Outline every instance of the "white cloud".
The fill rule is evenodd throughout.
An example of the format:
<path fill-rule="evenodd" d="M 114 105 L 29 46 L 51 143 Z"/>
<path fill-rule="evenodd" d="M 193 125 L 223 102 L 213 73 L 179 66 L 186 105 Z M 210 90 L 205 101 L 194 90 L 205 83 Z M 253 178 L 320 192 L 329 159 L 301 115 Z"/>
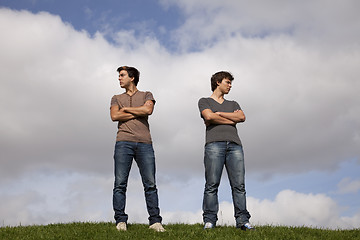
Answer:
<path fill-rule="evenodd" d="M 307 194 L 297 193 L 291 190 L 284 190 L 277 195 L 274 201 L 268 200 L 267 199 L 260 201 L 256 199 L 249 199 L 249 209 L 253 209 L 255 218 L 254 222 L 261 222 L 267 224 L 298 226 L 305 226 L 314 227 L 318 226 L 327 227 L 333 226 L 333 222 L 338 218 L 337 204 L 329 197 L 323 194 Z"/>
<path fill-rule="evenodd" d="M 214 40 L 219 41 L 229 38 L 235 34 L 240 34 L 249 38 L 263 37 L 282 34 L 291 35 L 302 44 L 307 43 L 315 43 L 317 48 L 325 46 L 338 47 L 342 44 L 357 44 L 357 39 L 359 39 L 359 26 L 355 23 L 360 20 L 356 10 L 359 6 L 359 2 L 355 0 L 339 1 L 333 1 L 330 3 L 325 0 L 320 0 L 308 2 L 300 1 L 285 2 L 280 0 L 272 1 L 246 1 L 242 0 L 238 1 L 226 0 L 225 1 L 207 0 L 194 1 L 188 0 L 179 1 L 171 0 L 161 0 L 160 3 L 166 8 L 173 5 L 177 6 L 182 9 L 186 16 L 185 23 L 178 29 L 174 30 L 174 38 L 180 45 L 184 49 L 198 48 L 202 49 L 212 43 Z"/>
<path fill-rule="evenodd" d="M 32 191 L 28 191 L 23 193 L 15 194 L 6 194 L 2 193 L 0 196 L 0 203 L 1 201 L 0 207 L 1 217 L 0 221 L 2 226 L 26 225 L 33 223 L 33 224 L 40 223 L 43 219 L 39 219 L 36 217 L 32 216 L 32 214 L 27 208 L 24 212 L 24 206 L 28 206 L 30 207 L 37 204 L 41 204 L 45 201 L 42 196 L 36 192 Z"/>
<path fill-rule="evenodd" d="M 351 193 L 355 193 L 359 192 L 360 188 L 360 180 L 352 180 L 352 179 L 347 177 L 347 178 L 342 179 L 338 184 L 337 186 L 338 188 L 338 193 L 343 194 Z"/>
<path fill-rule="evenodd" d="M 109 55 L 108 60 L 116 57 L 110 45 L 99 36 L 91 40 L 86 33 L 74 31 L 71 27 L 62 23 L 59 18 L 45 13 L 34 15 L 27 12 L 17 12 L 1 9 L 1 30 L 8 33 L 1 41 L 1 102 L 0 107 L 3 112 L 1 132 L 2 155 L 1 162 L 7 167 L 0 169 L 2 178 L 21 172 L 27 169 L 43 167 L 78 167 L 84 170 L 92 168 L 96 165 L 98 170 L 103 171 L 108 168 L 96 159 L 102 158 L 107 144 L 110 145 L 113 139 L 105 140 L 105 145 L 100 137 L 111 133 L 111 125 L 107 123 L 108 110 L 103 106 L 109 103 L 107 94 L 110 86 L 117 60 L 102 62 L 101 58 L 102 54 Z M 101 129 L 98 133 L 92 129 Z M 25 159 L 24 164 L 17 164 Z M 19 146 L 20 142 L 28 143 Z M 121 54 L 120 50 L 113 50 Z"/>
<path fill-rule="evenodd" d="M 249 169 L 263 172 L 286 171 L 304 171 L 311 168 L 334 168 L 341 160 L 359 156 L 357 135 L 360 131 L 360 101 L 357 96 L 360 55 L 355 54 L 359 49 L 324 54 L 319 51 L 311 51 L 295 42 L 291 37 L 282 36 L 263 39 L 248 39 L 238 36 L 223 40 L 202 52 L 172 55 L 160 46 L 156 39 L 141 39 L 138 43 L 129 31 L 124 36 L 119 32 L 120 47 L 110 45 L 98 34 L 92 39 L 84 32 L 77 32 L 70 26 L 62 23 L 60 18 L 44 13 L 34 15 L 27 12 L 17 12 L 1 9 L 1 29 L 11 29 L 2 42 L 1 96 L 2 100 L 1 109 L 3 113 L 1 134 L 3 160 L 7 167 L 1 175 L 5 177 L 12 173 L 41 165 L 85 171 L 108 171 L 112 167 L 97 159 L 111 159 L 115 127 L 108 117 L 108 106 L 110 97 L 119 91 L 115 70 L 118 65 L 126 64 L 138 66 L 142 73 L 139 88 L 152 90 L 157 101 L 154 114 L 150 119 L 159 162 L 171 171 L 182 169 L 186 174 L 189 165 L 195 164 L 193 170 L 202 171 L 201 165 L 204 130 L 197 108 L 197 99 L 210 94 L 209 78 L 213 72 L 224 69 L 232 71 L 235 76 L 234 88 L 228 97 L 238 100 L 247 115 L 247 122 L 239 126 L 239 131 L 245 145 Z M 23 151 L 17 151 L 17 139 L 32 143 L 21 147 Z M 13 164 L 25 158 L 31 159 L 20 166 Z"/>
<path fill-rule="evenodd" d="M 62 178 L 65 185 L 58 183 L 56 178 L 50 178 L 46 182 L 42 181 L 45 175 L 34 176 L 29 184 L 28 190 L 18 193 L 2 194 L 0 198 L 1 221 L 2 225 L 9 226 L 56 223 L 61 222 L 88 221 L 96 222 L 103 221 L 114 221 L 111 206 L 111 194 L 112 178 L 108 178 L 75 174 L 71 175 L 63 174 Z M 307 194 L 296 192 L 292 190 L 283 190 L 273 199 L 259 199 L 249 196 L 247 200 L 248 209 L 252 216 L 250 220 L 255 225 L 307 226 L 308 227 L 338 229 L 350 229 L 358 227 L 360 223 L 360 214 L 355 212 L 350 216 L 344 217 L 340 215 L 343 207 L 339 205 L 330 197 L 324 194 Z M 195 189 L 199 190 L 199 178 L 189 181 L 194 185 L 194 189 L 187 183 L 181 186 L 176 182 L 159 182 L 160 209 L 164 224 L 175 223 L 182 223 L 189 224 L 202 223 L 201 194 L 193 194 Z M 140 178 L 136 169 L 131 175 L 128 188 L 126 212 L 129 216 L 129 223 L 148 223 L 144 197 Z M 218 225 L 235 226 L 232 202 L 226 201 L 221 201 L 218 216 Z M 51 190 L 47 189 L 56 185 L 56 189 Z M 196 208 L 190 209 L 185 208 L 190 205 Z"/>
<path fill-rule="evenodd" d="M 7 226 L 42 224 L 82 221 L 111 221 L 113 216 L 111 206 L 112 186 L 113 178 L 109 176 L 105 177 L 93 175 L 70 174 L 65 172 L 45 173 L 41 171 L 35 171 L 35 172 L 27 174 L 20 178 L 7 183 L 6 185 L 0 186 L 0 210 L 1 214 L 0 219 L 2 225 Z"/>
<path fill-rule="evenodd" d="M 340 214 L 342 206 L 340 206 L 330 197 L 324 194 L 309 194 L 299 193 L 292 190 L 284 190 L 279 192 L 274 200 L 265 199 L 261 200 L 250 197 L 248 199 L 248 208 L 252 216 L 252 220 L 255 224 L 264 225 L 302 226 L 321 228 L 342 229 L 347 229 L 356 228 L 359 224 L 359 213 L 354 213 L 353 217 L 342 217 Z M 230 209 L 230 205 L 222 204 Z"/>

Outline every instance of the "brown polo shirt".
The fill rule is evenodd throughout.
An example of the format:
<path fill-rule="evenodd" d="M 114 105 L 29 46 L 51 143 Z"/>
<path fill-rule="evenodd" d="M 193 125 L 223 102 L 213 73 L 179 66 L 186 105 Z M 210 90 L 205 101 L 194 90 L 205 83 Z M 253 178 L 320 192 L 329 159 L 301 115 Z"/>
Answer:
<path fill-rule="evenodd" d="M 124 122 L 118 121 L 118 130 L 117 134 L 116 141 L 128 141 L 133 142 L 152 143 L 149 126 L 148 120 L 148 116 L 144 117 L 139 117 Z M 120 109 L 124 107 L 139 107 L 144 105 L 146 101 L 151 100 L 155 103 L 155 99 L 153 97 L 152 93 L 147 91 L 147 92 L 138 91 L 131 96 L 125 93 L 118 95 L 114 95 L 111 100 L 111 106 L 117 105 Z"/>

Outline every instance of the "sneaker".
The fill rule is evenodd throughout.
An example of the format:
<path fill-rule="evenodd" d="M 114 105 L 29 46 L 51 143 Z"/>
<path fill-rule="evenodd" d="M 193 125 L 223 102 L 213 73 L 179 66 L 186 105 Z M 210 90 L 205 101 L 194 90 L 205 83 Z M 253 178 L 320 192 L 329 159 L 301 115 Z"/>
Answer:
<path fill-rule="evenodd" d="M 126 222 L 119 222 L 116 226 L 117 230 L 120 231 L 127 231 L 127 226 Z"/>
<path fill-rule="evenodd" d="M 149 225 L 149 229 L 152 229 L 157 232 L 163 232 L 167 231 L 165 230 L 160 222 L 156 222 L 158 223 L 155 223 L 150 226 Z"/>
<path fill-rule="evenodd" d="M 249 223 L 247 223 L 245 224 L 240 227 L 242 231 L 243 229 L 243 231 L 250 230 L 255 230 L 255 228 Z"/>
<path fill-rule="evenodd" d="M 214 228 L 214 224 L 213 224 L 210 222 L 206 222 L 204 226 L 204 229 L 210 229 Z"/>

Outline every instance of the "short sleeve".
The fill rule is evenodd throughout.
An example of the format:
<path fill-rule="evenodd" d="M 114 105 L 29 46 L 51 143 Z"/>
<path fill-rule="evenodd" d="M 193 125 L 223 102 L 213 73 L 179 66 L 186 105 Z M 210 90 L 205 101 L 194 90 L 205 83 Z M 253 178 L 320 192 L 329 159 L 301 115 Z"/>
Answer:
<path fill-rule="evenodd" d="M 238 110 L 242 110 L 239 104 L 235 101 L 233 101 L 234 107 L 234 111 Z"/>
<path fill-rule="evenodd" d="M 203 110 L 207 109 L 211 109 L 208 101 L 206 98 L 201 98 L 198 102 L 198 106 L 200 113 L 201 118 L 203 118 L 202 114 L 201 114 Z"/>
<path fill-rule="evenodd" d="M 154 105 L 156 101 L 155 100 L 152 93 L 148 91 L 146 92 L 145 93 L 145 102 L 149 100 L 153 101 Z"/>
<path fill-rule="evenodd" d="M 114 95 L 111 100 L 110 108 L 115 105 L 119 105 L 118 104 L 117 100 L 116 95 Z"/>

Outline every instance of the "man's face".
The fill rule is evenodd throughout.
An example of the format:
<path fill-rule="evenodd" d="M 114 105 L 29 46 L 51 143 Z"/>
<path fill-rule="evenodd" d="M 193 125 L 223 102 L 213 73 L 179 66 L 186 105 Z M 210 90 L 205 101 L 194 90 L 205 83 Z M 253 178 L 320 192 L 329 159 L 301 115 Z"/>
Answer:
<path fill-rule="evenodd" d="M 228 94 L 231 88 L 232 81 L 226 78 L 224 78 L 219 84 L 218 82 L 218 87 L 220 91 L 224 94 Z"/>
<path fill-rule="evenodd" d="M 121 70 L 119 73 L 119 78 L 120 86 L 121 88 L 125 88 L 129 87 L 134 79 L 135 78 L 131 78 L 128 76 L 128 72 L 125 70 Z"/>

